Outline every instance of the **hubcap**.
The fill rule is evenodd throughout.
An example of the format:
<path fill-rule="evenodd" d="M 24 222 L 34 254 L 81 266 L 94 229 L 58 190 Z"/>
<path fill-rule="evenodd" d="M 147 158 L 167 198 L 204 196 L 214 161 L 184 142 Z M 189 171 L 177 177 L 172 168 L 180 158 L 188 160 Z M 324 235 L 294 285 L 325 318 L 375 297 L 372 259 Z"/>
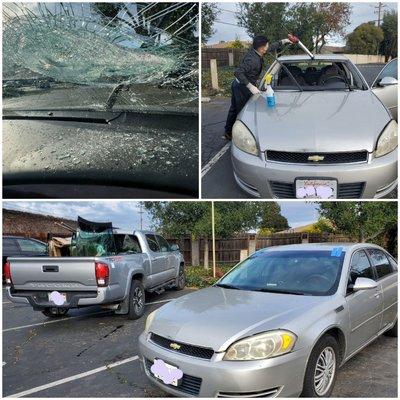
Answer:
<path fill-rule="evenodd" d="M 139 313 L 142 309 L 144 305 L 144 298 L 143 293 L 141 289 L 137 287 L 138 288 L 135 288 L 133 296 L 133 304 L 136 312 Z"/>
<path fill-rule="evenodd" d="M 330 347 L 326 347 L 321 353 L 318 358 L 315 369 L 314 376 L 314 385 L 315 391 L 318 396 L 322 396 L 326 394 L 330 388 L 332 384 L 335 375 L 336 365 L 336 358 L 334 350 Z"/>

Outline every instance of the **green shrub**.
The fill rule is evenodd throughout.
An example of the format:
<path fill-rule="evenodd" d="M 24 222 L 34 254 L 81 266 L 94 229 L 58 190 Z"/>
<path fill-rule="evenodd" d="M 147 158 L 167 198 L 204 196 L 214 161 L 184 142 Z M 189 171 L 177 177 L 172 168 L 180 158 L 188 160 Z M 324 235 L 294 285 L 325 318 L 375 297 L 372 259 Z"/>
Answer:
<path fill-rule="evenodd" d="M 215 283 L 220 277 L 232 268 L 232 266 L 217 266 L 217 276 L 215 279 L 213 276 L 213 270 L 211 266 L 207 271 L 204 267 L 195 267 L 189 266 L 185 267 L 186 279 L 186 287 L 194 287 L 198 289 L 208 287 Z"/>

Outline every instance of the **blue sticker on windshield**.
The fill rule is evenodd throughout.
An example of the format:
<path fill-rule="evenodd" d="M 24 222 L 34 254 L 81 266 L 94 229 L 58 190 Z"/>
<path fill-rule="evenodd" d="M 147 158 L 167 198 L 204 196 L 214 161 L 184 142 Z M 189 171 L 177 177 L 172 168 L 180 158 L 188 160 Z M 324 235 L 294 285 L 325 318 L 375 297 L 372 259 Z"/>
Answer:
<path fill-rule="evenodd" d="M 333 248 L 331 252 L 331 256 L 336 257 L 340 257 L 342 253 L 343 248 L 341 247 L 336 247 L 334 248 Z"/>

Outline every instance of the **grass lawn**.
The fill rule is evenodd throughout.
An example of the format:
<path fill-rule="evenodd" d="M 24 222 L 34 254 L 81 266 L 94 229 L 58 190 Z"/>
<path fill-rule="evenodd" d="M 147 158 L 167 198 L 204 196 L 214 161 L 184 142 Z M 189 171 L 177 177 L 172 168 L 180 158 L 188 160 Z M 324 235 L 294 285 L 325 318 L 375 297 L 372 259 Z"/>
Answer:
<path fill-rule="evenodd" d="M 217 91 L 211 88 L 211 74 L 210 69 L 202 69 L 202 97 L 207 96 L 205 97 L 220 95 L 218 96 L 231 97 L 231 91 L 230 87 L 234 77 L 233 72 L 234 74 L 235 67 L 218 67 L 218 80 L 220 91 Z"/>
<path fill-rule="evenodd" d="M 217 266 L 216 273 L 217 277 L 213 279 L 213 270 L 211 265 L 207 271 L 203 266 L 197 267 L 193 267 L 191 266 L 185 267 L 186 279 L 186 287 L 203 288 L 210 286 L 213 284 L 221 277 L 232 268 L 232 265 L 228 266 Z"/>

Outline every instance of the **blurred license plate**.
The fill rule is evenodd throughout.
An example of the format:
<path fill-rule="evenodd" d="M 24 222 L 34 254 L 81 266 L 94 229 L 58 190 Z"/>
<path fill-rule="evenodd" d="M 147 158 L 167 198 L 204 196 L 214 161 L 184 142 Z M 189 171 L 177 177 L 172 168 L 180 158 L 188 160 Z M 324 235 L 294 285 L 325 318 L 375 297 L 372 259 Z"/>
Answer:
<path fill-rule="evenodd" d="M 303 199 L 330 199 L 337 198 L 337 180 L 311 179 L 296 179 L 295 183 L 296 193 L 296 198 Z"/>
<path fill-rule="evenodd" d="M 153 364 L 150 369 L 150 371 L 154 376 L 156 378 L 160 380 L 165 384 L 174 386 L 178 386 L 181 382 L 183 376 L 183 372 L 178 368 L 169 364 L 165 363 L 164 361 L 159 359 L 155 359 Z"/>
<path fill-rule="evenodd" d="M 49 302 L 50 301 L 56 304 L 57 305 L 61 305 L 67 302 L 67 297 L 66 293 L 61 293 L 56 291 L 52 291 L 54 292 L 48 293 Z"/>

